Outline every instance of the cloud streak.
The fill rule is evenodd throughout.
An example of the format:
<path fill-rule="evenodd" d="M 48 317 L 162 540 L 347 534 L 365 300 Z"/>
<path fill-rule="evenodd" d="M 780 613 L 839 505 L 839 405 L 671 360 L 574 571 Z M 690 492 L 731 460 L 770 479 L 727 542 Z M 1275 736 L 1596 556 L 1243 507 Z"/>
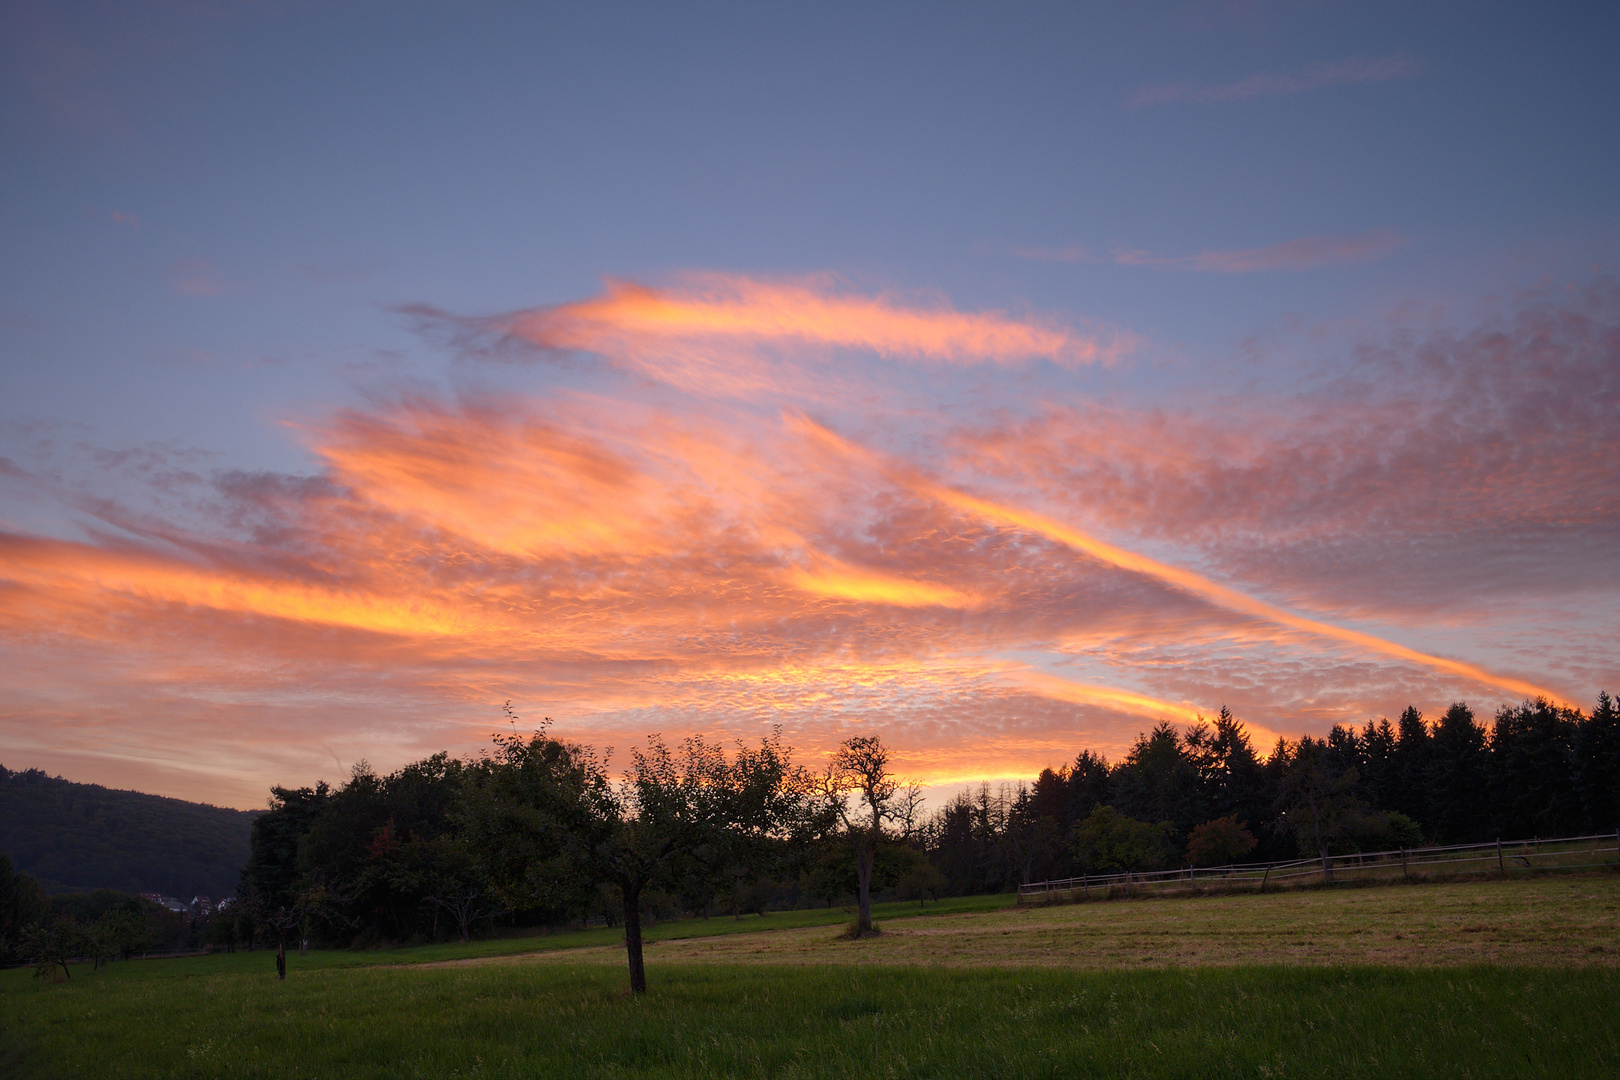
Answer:
<path fill-rule="evenodd" d="M 1184 82 L 1154 84 L 1142 87 L 1128 100 L 1127 107 L 1133 109 L 1180 103 L 1206 105 L 1242 102 L 1264 97 L 1293 95 L 1334 86 L 1370 84 L 1417 77 L 1421 72 L 1421 66 L 1403 54 L 1392 54 L 1376 58 L 1352 57 L 1344 60 L 1318 63 L 1294 73 L 1259 72 L 1230 83 L 1215 84 Z"/>
<path fill-rule="evenodd" d="M 1381 229 L 1348 236 L 1327 235 L 1302 237 L 1257 248 L 1207 250 L 1187 255 L 1164 255 L 1142 250 L 1114 248 L 1105 256 L 1079 245 L 1054 248 L 1024 247 L 1010 249 L 1015 257 L 1036 261 L 1071 263 L 1104 263 L 1168 270 L 1231 274 L 1285 271 L 1304 271 L 1334 264 L 1372 261 L 1386 257 L 1408 245 L 1409 239 L 1391 230 Z"/>
<path fill-rule="evenodd" d="M 608 351 L 643 339 L 723 345 L 727 343 L 818 346 L 867 350 L 881 356 L 946 363 L 1020 363 L 1035 359 L 1084 364 L 1100 358 L 1098 343 L 1052 321 L 1010 318 L 1002 312 L 968 313 L 941 304 L 929 307 L 903 304 L 881 296 L 862 296 L 829 289 L 821 283 L 767 282 L 720 275 L 693 276 L 683 288 L 667 291 L 610 279 L 603 297 L 519 314 L 505 321 L 511 333 L 545 347 Z"/>
<path fill-rule="evenodd" d="M 1333 264 L 1371 261 L 1385 257 L 1406 246 L 1409 239 L 1389 230 L 1375 230 L 1350 236 L 1309 236 L 1257 248 L 1209 250 L 1183 256 L 1165 256 L 1143 251 L 1116 250 L 1112 257 L 1117 264 L 1171 270 L 1237 274 L 1277 271 L 1303 271 Z"/>
<path fill-rule="evenodd" d="M 484 317 L 457 316 L 423 304 L 402 310 L 470 358 L 506 360 L 587 355 L 686 392 L 742 400 L 768 395 L 799 401 L 835 400 L 861 389 L 870 360 L 929 368 L 1018 367 L 1043 362 L 1066 368 L 1111 363 L 1135 346 L 1132 336 L 1118 331 L 1080 328 L 1055 319 L 996 311 L 962 311 L 942 300 L 855 293 L 832 278 L 763 280 L 732 275 L 691 273 L 665 288 L 609 279 L 602 294 L 586 300 Z"/>

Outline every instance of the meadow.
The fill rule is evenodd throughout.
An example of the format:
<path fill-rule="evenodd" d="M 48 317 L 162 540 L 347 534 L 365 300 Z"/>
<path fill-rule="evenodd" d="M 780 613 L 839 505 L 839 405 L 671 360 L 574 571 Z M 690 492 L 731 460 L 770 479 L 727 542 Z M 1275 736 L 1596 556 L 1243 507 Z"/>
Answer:
<path fill-rule="evenodd" d="M 1620 1074 L 1620 1031 L 1612 1020 L 1620 995 L 1620 877 L 1606 875 L 1100 903 L 1012 910 L 1004 897 L 880 908 L 880 938 L 839 941 L 840 910 L 669 922 L 653 929 L 647 996 L 632 999 L 611 930 L 368 952 L 323 951 L 289 958 L 289 979 L 277 982 L 268 952 L 116 963 L 97 974 L 78 966 L 69 982 L 34 978 L 29 970 L 0 972 L 0 1073 L 9 1076 L 223 1077 L 780 1076 L 1556 1076 Z"/>

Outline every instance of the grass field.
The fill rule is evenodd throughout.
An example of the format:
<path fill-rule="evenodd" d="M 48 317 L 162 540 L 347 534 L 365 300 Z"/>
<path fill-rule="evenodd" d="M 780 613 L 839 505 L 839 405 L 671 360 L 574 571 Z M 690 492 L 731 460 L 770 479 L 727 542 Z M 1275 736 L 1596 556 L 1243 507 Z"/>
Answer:
<path fill-rule="evenodd" d="M 621 952 L 604 947 L 602 931 L 421 949 L 292 957 L 288 981 L 276 981 L 268 953 L 115 964 L 54 984 L 23 971 L 0 972 L 0 1075 L 153 1077 L 634 1076 L 1620 1076 L 1620 944 L 1620 877 L 1608 876 L 1109 903 L 1011 911 L 996 897 L 909 919 L 902 908 L 885 911 L 883 937 L 844 943 L 827 923 L 844 913 L 788 913 L 820 924 L 730 918 L 663 925 L 648 955 L 650 994 L 628 997 Z"/>

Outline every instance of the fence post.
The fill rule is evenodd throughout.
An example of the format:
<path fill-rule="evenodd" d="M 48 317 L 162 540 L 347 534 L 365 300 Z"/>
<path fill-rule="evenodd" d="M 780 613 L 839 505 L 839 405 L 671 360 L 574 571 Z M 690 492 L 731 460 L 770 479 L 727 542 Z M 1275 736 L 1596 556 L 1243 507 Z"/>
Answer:
<path fill-rule="evenodd" d="M 1496 838 L 1496 849 L 1498 857 L 1499 867 L 1499 873 L 1505 874 L 1505 868 L 1500 838 Z"/>
<path fill-rule="evenodd" d="M 1407 851 L 1403 846 L 1400 850 L 1403 872 L 1403 880 L 1409 880 L 1409 876 L 1407 862 Z"/>
<path fill-rule="evenodd" d="M 1330 857 L 1324 847 L 1322 854 L 1322 858 L 1324 878 L 1324 883 L 1332 882 Z"/>
<path fill-rule="evenodd" d="M 1260 886 L 1258 891 L 1263 893 L 1265 885 L 1269 877 L 1269 873 L 1271 868 L 1271 864 L 1267 863 Z"/>

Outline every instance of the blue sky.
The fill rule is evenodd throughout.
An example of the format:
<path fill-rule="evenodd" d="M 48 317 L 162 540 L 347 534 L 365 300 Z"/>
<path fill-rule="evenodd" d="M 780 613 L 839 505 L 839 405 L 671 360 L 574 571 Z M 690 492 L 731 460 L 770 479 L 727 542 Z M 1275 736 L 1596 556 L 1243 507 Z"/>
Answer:
<path fill-rule="evenodd" d="M 327 452 L 345 416 L 398 418 L 404 402 L 505 401 L 575 436 L 665 459 L 675 450 L 618 426 L 636 409 L 756 441 L 754 427 L 796 410 L 863 445 L 1274 602 L 1544 686 L 1580 705 L 1620 670 L 1597 653 L 1554 671 L 1572 645 L 1617 632 L 1613 460 L 1561 435 L 1476 474 L 1419 437 L 1430 410 L 1483 385 L 1583 426 L 1546 400 L 1610 401 L 1620 163 L 1619 10 L 1606 4 L 694 5 L 7 3 L 0 34 L 0 534 L 228 567 L 222 545 L 255 545 L 255 565 L 305 550 L 313 525 L 282 508 L 247 532 L 231 476 L 358 484 Z M 233 801 L 334 758 L 393 762 L 444 744 L 461 751 L 505 696 L 574 715 L 584 736 L 665 727 L 751 732 L 759 717 L 725 701 L 661 711 L 632 694 L 563 694 L 557 674 L 487 683 L 467 673 L 372 682 L 372 713 L 333 752 L 248 763 L 268 730 L 291 741 L 350 700 L 346 674 L 241 685 L 225 672 L 152 675 L 205 644 L 180 635 L 162 657 L 110 640 L 89 688 L 60 679 L 89 632 L 37 597 L 14 601 L 0 644 L 34 676 L 0 703 L 0 755 L 93 778 Z M 754 359 L 790 360 L 843 395 L 781 389 L 728 399 L 660 373 L 657 342 L 629 344 L 589 320 L 557 361 L 488 346 L 503 317 L 603 297 L 608 278 L 712 300 L 742 282 L 805 283 L 812 294 L 883 299 L 886 309 L 1000 314 L 1010 326 L 1062 326 L 1101 345 L 1100 360 L 907 366 L 886 338 L 828 339 L 807 359 L 802 338 L 749 337 Z M 1058 466 L 1082 425 L 1151 443 L 1166 416 L 1244 432 L 1285 413 L 1297 438 L 1221 452 L 1284 469 L 1317 412 L 1362 434 L 1371 422 L 1327 414 L 1351 399 L 1383 412 L 1427 479 L 1467 504 L 1423 538 L 1370 528 L 1326 554 L 1321 502 L 1304 499 L 1229 532 L 1173 526 L 1193 496 L 1139 459 L 1103 470 L 1162 493 L 1132 507 L 1064 493 Z M 1405 703 L 1513 692 L 1380 669 L 1278 697 L 1258 688 L 1299 682 L 1297 665 L 1175 625 L 1152 634 L 1164 653 L 1144 668 L 1104 650 L 1122 686 L 1177 705 L 1249 701 L 1257 728 L 1295 733 Z M 1061 760 L 1059 745 L 1121 747 L 1148 715 L 1055 716 L 1046 698 L 1039 733 L 960 740 L 897 714 L 892 737 L 928 777 L 1004 776 Z M 246 734 L 196 751 L 154 715 L 142 752 L 98 742 L 104 720 L 155 683 L 200 722 L 228 696 Z M 1029 634 L 952 625 L 949 647 L 1060 672 L 1081 661 L 1075 626 Z M 1572 361 L 1546 375 L 1530 329 L 1504 360 L 1490 334 L 1559 318 Z M 1009 698 L 943 675 L 919 692 L 1003 715 Z M 1029 434 L 1043 424 L 1023 472 L 957 451 Z M 1397 514 L 1387 497 L 1347 489 L 1344 468 L 1332 522 Z M 844 729 L 811 708 L 776 707 L 810 747 Z M 1483 584 L 1468 589 L 1442 572 L 1447 533 Z M 1579 521 L 1531 499 L 1535 478 L 1591 512 Z M 1414 589 L 1394 568 L 1423 564 L 1432 602 L 1379 605 Z M 305 619 L 258 628 L 270 653 L 313 631 Z M 1315 568 L 1268 578 L 1267 563 L 1301 559 L 1307 532 Z M 581 427 L 580 395 L 621 403 Z M 1444 388 L 1426 382 L 1436 350 L 1453 357 Z M 26 594 L 32 574 L 0 557 L 0 574 Z M 888 626 L 880 603 L 838 618 Z M 1227 648 L 1242 654 L 1243 678 L 1219 675 Z M 107 603 L 156 603 L 118 586 Z M 1115 685 L 1094 665 L 1078 682 Z M 1556 600 L 1569 631 L 1546 622 Z M 1494 521 L 1488 538 L 1460 522 Z"/>

